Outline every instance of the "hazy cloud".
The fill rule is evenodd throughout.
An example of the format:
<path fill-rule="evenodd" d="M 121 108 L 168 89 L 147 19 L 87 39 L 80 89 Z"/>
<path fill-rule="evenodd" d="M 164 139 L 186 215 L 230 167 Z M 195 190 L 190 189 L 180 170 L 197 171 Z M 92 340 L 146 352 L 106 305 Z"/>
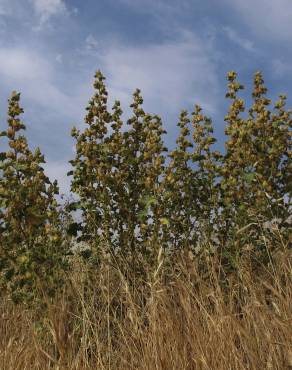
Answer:
<path fill-rule="evenodd" d="M 225 0 L 223 1 L 229 5 L 238 12 L 237 18 L 242 20 L 254 31 L 260 36 L 267 40 L 279 39 L 282 40 L 291 40 L 292 28 L 292 0 Z"/>
<path fill-rule="evenodd" d="M 51 17 L 55 15 L 65 13 L 67 10 L 65 3 L 63 0 L 31 0 L 32 3 L 36 14 L 40 19 L 40 24 L 42 24 L 46 22 Z"/>
<path fill-rule="evenodd" d="M 112 47 L 104 51 L 101 59 L 108 77 L 109 86 L 114 96 L 128 102 L 134 89 L 139 87 L 149 107 L 158 113 L 178 113 L 182 108 L 199 102 L 204 108 L 211 112 L 216 111 L 217 87 L 216 67 L 210 57 L 210 51 L 199 38 L 192 34 L 184 33 L 180 40 L 164 42 L 141 47 L 121 46 Z"/>
<path fill-rule="evenodd" d="M 233 28 L 225 26 L 224 28 L 223 26 L 223 31 L 227 36 L 230 40 L 242 48 L 250 52 L 254 52 L 255 50 L 254 43 L 246 38 L 240 36 Z"/>
<path fill-rule="evenodd" d="M 53 67 L 46 58 L 42 57 L 36 52 L 20 48 L 0 48 L 0 71 L 1 81 L 11 88 L 14 88 L 22 91 L 25 96 L 33 102 L 39 104 L 43 107 L 47 107 L 61 113 L 68 108 L 69 100 L 67 96 L 61 92 L 60 88 L 54 83 L 54 72 Z"/>
<path fill-rule="evenodd" d="M 85 48 L 89 51 L 96 51 L 97 48 L 99 44 L 98 43 L 98 42 L 95 37 L 91 34 L 90 34 L 86 37 L 85 42 Z"/>
<path fill-rule="evenodd" d="M 290 63 L 284 62 L 280 59 L 276 59 L 272 61 L 272 70 L 275 76 L 276 75 L 278 77 L 283 77 L 286 75 L 291 75 L 292 73 L 292 66 Z"/>

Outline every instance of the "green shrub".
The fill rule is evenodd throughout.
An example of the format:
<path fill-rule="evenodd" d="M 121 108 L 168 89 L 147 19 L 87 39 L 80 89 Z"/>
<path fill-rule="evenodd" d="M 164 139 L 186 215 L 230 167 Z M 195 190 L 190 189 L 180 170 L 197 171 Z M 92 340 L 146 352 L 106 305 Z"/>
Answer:
<path fill-rule="evenodd" d="M 65 253 L 59 219 L 57 203 L 54 197 L 58 192 L 57 182 L 50 183 L 41 165 L 44 161 L 44 157 L 38 148 L 33 152 L 29 149 L 26 138 L 18 132 L 26 129 L 19 117 L 23 110 L 19 104 L 20 94 L 14 92 L 9 100 L 8 115 L 8 128 L 1 132 L 1 136 L 7 139 L 8 150 L 0 154 L 0 231 L 0 282 L 11 295 L 14 301 L 32 301 L 41 290 L 47 295 L 52 296 L 60 282 Z"/>

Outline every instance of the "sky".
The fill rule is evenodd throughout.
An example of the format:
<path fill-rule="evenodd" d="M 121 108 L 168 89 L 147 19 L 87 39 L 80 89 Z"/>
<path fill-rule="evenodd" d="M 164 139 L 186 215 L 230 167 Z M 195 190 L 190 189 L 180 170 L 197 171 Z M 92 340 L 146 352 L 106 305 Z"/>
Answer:
<path fill-rule="evenodd" d="M 65 174 L 71 169 L 68 160 L 74 158 L 74 142 L 70 136 L 72 126 L 84 127 L 83 119 L 87 103 L 93 93 L 92 85 L 94 73 L 98 68 L 104 73 L 109 93 L 109 108 L 116 99 L 121 100 L 126 119 L 130 113 L 129 106 L 133 92 L 137 87 L 142 90 L 145 111 L 161 115 L 167 133 L 166 142 L 172 147 L 177 134 L 176 123 L 181 109 L 192 111 L 194 104 L 200 104 L 207 115 L 211 117 L 219 143 L 223 148 L 224 136 L 224 117 L 229 106 L 225 98 L 227 71 L 237 70 L 240 82 L 247 88 L 243 94 L 248 100 L 251 92 L 253 74 L 258 70 L 262 71 L 272 100 L 283 93 L 288 95 L 288 106 L 292 108 L 292 0 L 90 0 L 0 0 L 0 131 L 6 127 L 7 99 L 13 90 L 21 92 L 21 103 L 25 111 L 23 119 L 27 127 L 26 134 L 32 147 L 39 146 L 46 157 L 45 170 L 52 180 L 57 178 L 62 192 L 69 193 L 70 180 Z"/>

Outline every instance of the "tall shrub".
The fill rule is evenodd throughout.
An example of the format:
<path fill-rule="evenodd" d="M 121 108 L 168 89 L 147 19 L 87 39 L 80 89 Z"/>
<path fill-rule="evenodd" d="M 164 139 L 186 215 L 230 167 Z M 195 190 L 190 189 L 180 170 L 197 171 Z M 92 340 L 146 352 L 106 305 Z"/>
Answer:
<path fill-rule="evenodd" d="M 26 129 L 19 116 L 24 112 L 19 103 L 21 94 L 14 92 L 9 100 L 8 115 L 8 128 L 1 132 L 1 136 L 7 139 L 8 149 L 0 154 L 0 210 L 0 278 L 1 284 L 11 295 L 15 301 L 29 301 L 35 298 L 41 291 L 48 295 L 53 295 L 61 281 L 62 269 L 65 265 L 65 254 L 58 214 L 57 203 L 54 196 L 59 192 L 56 182 L 51 183 L 45 174 L 42 165 L 44 157 L 38 148 L 33 152 L 29 148 L 26 138 L 20 132 Z"/>

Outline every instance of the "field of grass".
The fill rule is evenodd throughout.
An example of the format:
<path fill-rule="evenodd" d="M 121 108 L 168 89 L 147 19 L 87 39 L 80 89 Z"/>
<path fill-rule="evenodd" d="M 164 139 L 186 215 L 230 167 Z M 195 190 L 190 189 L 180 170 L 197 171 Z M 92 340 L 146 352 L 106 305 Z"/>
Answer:
<path fill-rule="evenodd" d="M 98 271 L 93 271 L 77 257 L 72 257 L 72 270 L 68 275 L 64 292 L 52 300 L 48 300 L 47 308 L 31 308 L 21 305 L 15 306 L 5 296 L 1 297 L 0 316 L 0 366 L 2 370 L 67 369 L 85 370 L 102 369 L 149 369 L 200 369 L 229 370 L 264 369 L 280 370 L 292 368 L 292 287 L 291 283 L 292 271 L 291 251 L 284 244 L 267 265 L 258 265 L 255 271 L 248 257 L 244 258 L 236 271 L 226 272 L 219 254 L 195 258 L 188 252 L 178 254 L 170 259 L 158 252 L 156 263 L 150 265 L 138 256 L 134 267 L 124 260 L 107 256 Z"/>

